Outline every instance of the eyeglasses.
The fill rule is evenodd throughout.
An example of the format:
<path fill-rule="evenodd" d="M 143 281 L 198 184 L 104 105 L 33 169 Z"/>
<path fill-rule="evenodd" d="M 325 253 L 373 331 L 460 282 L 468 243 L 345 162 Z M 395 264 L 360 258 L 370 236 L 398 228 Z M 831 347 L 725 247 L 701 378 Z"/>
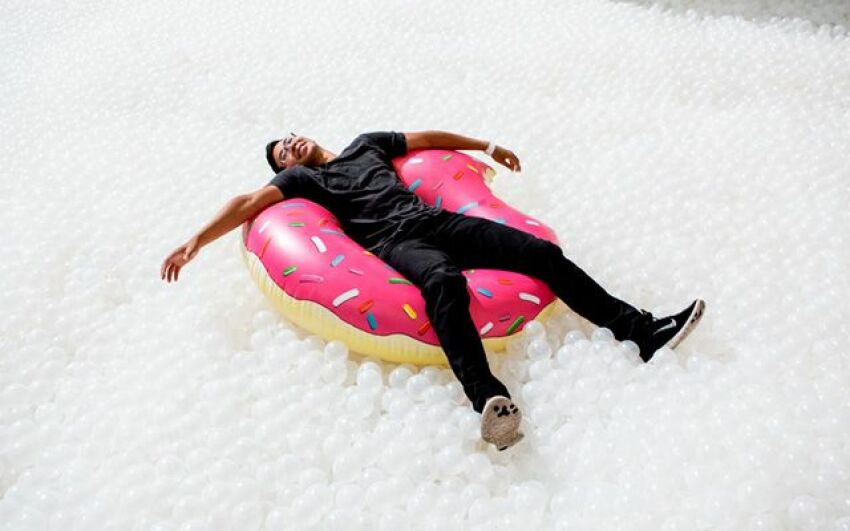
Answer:
<path fill-rule="evenodd" d="M 285 160 L 290 148 L 292 141 L 295 137 L 295 133 L 290 132 L 290 136 L 285 139 L 280 142 L 282 142 L 282 146 L 279 157 L 279 161 L 280 166 L 285 168 L 286 164 Z"/>

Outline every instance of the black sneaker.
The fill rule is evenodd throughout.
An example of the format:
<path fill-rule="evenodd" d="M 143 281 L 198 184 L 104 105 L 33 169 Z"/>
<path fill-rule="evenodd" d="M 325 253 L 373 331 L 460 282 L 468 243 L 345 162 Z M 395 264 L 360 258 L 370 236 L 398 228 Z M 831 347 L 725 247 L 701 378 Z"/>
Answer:
<path fill-rule="evenodd" d="M 636 343 L 640 350 L 640 356 L 645 362 L 649 361 L 657 350 L 664 347 L 674 348 L 690 334 L 704 313 L 705 303 L 702 299 L 696 299 L 693 303 L 680 313 L 668 317 L 656 318 L 649 312 L 641 309 L 643 326 L 636 327 L 635 334 L 629 339 Z"/>

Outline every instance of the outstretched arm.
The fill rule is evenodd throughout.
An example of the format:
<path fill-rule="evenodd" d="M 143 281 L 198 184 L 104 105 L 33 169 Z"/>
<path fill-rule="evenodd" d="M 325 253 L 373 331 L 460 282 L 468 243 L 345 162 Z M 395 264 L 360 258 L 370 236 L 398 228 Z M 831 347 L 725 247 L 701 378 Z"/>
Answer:
<path fill-rule="evenodd" d="M 282 193 L 276 186 L 266 186 L 253 193 L 240 195 L 229 200 L 213 219 L 185 243 L 179 246 L 166 257 L 161 266 L 161 278 L 166 281 L 177 280 L 181 268 L 196 256 L 200 248 L 217 239 L 231 230 L 239 226 L 256 213 L 273 203 L 281 201 L 283 197 Z"/>
<path fill-rule="evenodd" d="M 450 132 L 435 130 L 430 130 L 419 132 L 404 132 L 407 143 L 408 151 L 419 149 L 483 150 L 489 145 L 487 141 L 464 136 Z M 514 152 L 497 145 L 492 156 L 495 161 L 507 167 L 513 171 L 521 171 L 520 163 Z"/>

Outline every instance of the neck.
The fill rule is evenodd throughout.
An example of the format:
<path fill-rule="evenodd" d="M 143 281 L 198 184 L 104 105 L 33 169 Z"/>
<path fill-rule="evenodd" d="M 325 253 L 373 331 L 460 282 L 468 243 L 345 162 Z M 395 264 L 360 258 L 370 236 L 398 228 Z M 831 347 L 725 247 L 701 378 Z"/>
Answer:
<path fill-rule="evenodd" d="M 321 155 L 322 159 L 320 163 L 321 164 L 326 164 L 336 158 L 336 155 L 333 153 L 324 149 L 322 149 L 322 153 Z"/>

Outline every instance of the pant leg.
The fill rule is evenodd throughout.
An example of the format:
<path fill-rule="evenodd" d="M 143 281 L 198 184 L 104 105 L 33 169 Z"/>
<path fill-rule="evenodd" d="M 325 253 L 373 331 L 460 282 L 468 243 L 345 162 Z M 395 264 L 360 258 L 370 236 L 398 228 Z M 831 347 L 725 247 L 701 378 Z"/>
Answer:
<path fill-rule="evenodd" d="M 560 246 L 515 228 L 490 220 L 456 213 L 445 222 L 434 227 L 427 239 L 448 253 L 459 269 L 482 268 L 500 269 L 522 273 L 543 280 L 557 296 L 574 311 L 594 324 L 610 328 L 618 340 L 628 339 L 636 316 L 640 314 L 639 310 L 610 294 L 572 261 L 565 257 Z"/>
<path fill-rule="evenodd" d="M 384 260 L 420 289 L 426 304 L 426 312 L 454 373 L 460 382 L 475 411 L 481 413 L 487 399 L 495 395 L 510 397 L 507 389 L 491 372 L 479 334 L 472 319 L 469 308 L 471 299 L 467 290 L 467 282 L 461 271 L 444 251 L 418 238 L 404 239 L 386 251 Z"/>

